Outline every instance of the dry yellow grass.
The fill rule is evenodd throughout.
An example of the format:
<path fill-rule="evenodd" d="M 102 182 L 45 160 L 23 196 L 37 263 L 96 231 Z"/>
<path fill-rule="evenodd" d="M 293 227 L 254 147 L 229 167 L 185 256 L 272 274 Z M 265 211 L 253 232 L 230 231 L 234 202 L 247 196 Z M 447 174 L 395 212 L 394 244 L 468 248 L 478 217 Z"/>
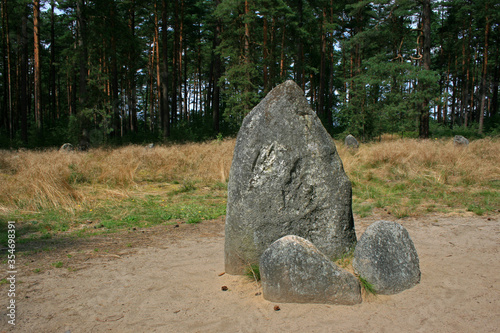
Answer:
<path fill-rule="evenodd" d="M 40 152 L 34 151 L 22 151 L 18 152 L 0 151 L 0 180 L 1 184 L 0 201 L 0 211 L 7 212 L 14 209 L 33 211 L 43 208 L 60 208 L 72 210 L 79 204 L 83 204 L 100 192 L 123 191 L 142 182 L 183 182 L 187 181 L 208 184 L 227 181 L 234 147 L 234 140 L 196 144 L 158 146 L 152 149 L 134 145 L 113 149 L 96 149 L 86 153 L 78 152 L 65 153 L 54 150 Z"/>
<path fill-rule="evenodd" d="M 487 139 L 472 141 L 468 147 L 454 146 L 452 140 L 427 140 L 407 139 L 391 140 L 361 145 L 357 151 L 351 151 L 341 144 L 336 143 L 346 171 L 354 181 L 361 177 L 374 177 L 388 181 L 422 179 L 437 183 L 457 186 L 466 184 L 471 185 L 483 185 L 493 181 L 500 181 L 500 143 L 498 139 L 494 140 Z"/>
<path fill-rule="evenodd" d="M 166 146 L 158 146 L 152 149 L 134 145 L 113 149 L 96 149 L 86 153 L 77 152 L 65 153 L 54 150 L 40 152 L 34 151 L 24 151 L 18 152 L 0 151 L 0 211 L 7 213 L 12 210 L 35 211 L 46 208 L 72 210 L 98 197 L 123 195 L 126 191 L 133 191 L 146 183 L 196 182 L 208 185 L 227 181 L 235 142 L 234 138 L 229 140 Z M 364 144 L 356 151 L 349 150 L 341 142 L 336 144 L 347 173 L 355 185 L 377 182 L 398 183 L 414 187 L 440 184 L 451 187 L 487 187 L 497 192 L 500 181 L 500 139 L 487 139 L 472 141 L 468 148 L 454 147 L 451 140 L 390 140 L 377 143 Z"/>

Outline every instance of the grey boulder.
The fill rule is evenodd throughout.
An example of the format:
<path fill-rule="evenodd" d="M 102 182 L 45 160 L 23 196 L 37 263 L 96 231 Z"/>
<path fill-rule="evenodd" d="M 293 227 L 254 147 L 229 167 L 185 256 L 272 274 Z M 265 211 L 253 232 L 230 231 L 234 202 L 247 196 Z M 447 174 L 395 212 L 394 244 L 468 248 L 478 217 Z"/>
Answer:
<path fill-rule="evenodd" d="M 468 146 L 469 144 L 469 140 L 464 137 L 460 135 L 456 135 L 453 140 L 454 145 L 459 146 Z"/>
<path fill-rule="evenodd" d="M 361 237 L 355 248 L 353 262 L 353 267 L 356 273 L 370 283 L 373 287 L 376 293 L 389 295 L 398 293 L 414 286 L 419 283 L 421 274 L 419 266 L 419 260 L 417 252 L 411 239 L 406 229 L 396 222 L 382 221 L 377 221 L 368 227 Z"/>
<path fill-rule="evenodd" d="M 70 152 L 74 151 L 74 148 L 72 144 L 70 143 L 65 143 L 60 147 L 59 152 Z"/>
<path fill-rule="evenodd" d="M 345 139 L 344 144 L 349 148 L 359 148 L 359 143 L 355 137 L 353 135 L 349 134 Z"/>
<path fill-rule="evenodd" d="M 333 141 L 308 103 L 302 90 L 292 81 L 287 81 L 272 90 L 244 119 L 237 137 L 228 184 L 228 194 L 225 230 L 225 271 L 230 274 L 244 274 L 248 266 L 259 262 L 259 258 L 271 243 L 286 235 L 298 235 L 314 243 L 317 248 L 330 258 L 339 257 L 354 247 L 356 240 L 352 211 L 352 189 Z"/>
<path fill-rule="evenodd" d="M 361 289 L 358 279 L 353 275 L 337 266 L 323 254 L 310 242 L 303 238 L 293 235 L 288 235 L 274 242 L 263 254 L 260 260 L 260 272 L 264 298 L 269 301 L 291 303 L 318 303 L 351 305 L 361 303 Z"/>

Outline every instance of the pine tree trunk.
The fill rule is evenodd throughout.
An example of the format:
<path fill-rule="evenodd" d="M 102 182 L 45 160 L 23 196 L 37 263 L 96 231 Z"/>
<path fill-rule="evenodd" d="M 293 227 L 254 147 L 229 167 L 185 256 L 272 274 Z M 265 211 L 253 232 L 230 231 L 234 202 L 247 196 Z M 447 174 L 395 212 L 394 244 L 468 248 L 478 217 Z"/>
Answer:
<path fill-rule="evenodd" d="M 56 90 L 57 89 L 56 82 L 56 71 L 55 64 L 56 60 L 55 47 L 55 17 L 54 13 L 55 7 L 55 1 L 51 0 L 51 25 L 50 34 L 51 38 L 50 59 L 49 85 L 50 99 L 50 108 L 51 116 L 52 120 L 59 119 L 59 115 L 57 111 Z"/>
<path fill-rule="evenodd" d="M 303 26 L 303 0 L 298 0 L 298 14 L 299 20 L 298 25 L 299 31 L 297 43 L 297 57 L 296 82 L 304 91 L 305 87 L 304 66 L 304 56 L 303 43 L 301 35 L 301 30 Z"/>
<path fill-rule="evenodd" d="M 86 105 L 87 93 L 87 57 L 88 51 L 87 52 L 86 34 L 86 25 L 85 4 L 85 0 L 77 0 L 77 22 L 79 37 L 79 97 L 79 107 L 83 109 Z"/>
<path fill-rule="evenodd" d="M 284 65 L 285 59 L 285 47 L 286 25 L 286 18 L 282 28 L 283 29 L 282 36 L 281 45 L 280 64 L 280 76 L 281 82 L 284 78 L 285 74 L 285 63 Z"/>
<path fill-rule="evenodd" d="M 136 83 L 135 79 L 136 71 L 136 47 L 133 42 L 128 52 L 129 61 L 128 68 L 128 96 L 129 122 L 129 128 L 130 132 L 137 132 L 137 127 L 136 92 Z M 135 39 L 135 1 L 133 0 L 131 2 L 131 6 L 129 9 L 129 25 L 130 34 L 133 40 Z"/>
<path fill-rule="evenodd" d="M 485 109 L 486 86 L 487 82 L 486 82 L 488 58 L 488 41 L 489 37 L 490 23 L 488 13 L 488 4 L 486 4 L 486 19 L 485 38 L 485 42 L 484 57 L 482 74 L 481 93 L 481 105 L 479 111 L 479 126 L 478 133 L 483 134 L 484 117 Z"/>
<path fill-rule="evenodd" d="M 21 44 L 20 75 L 19 82 L 20 80 L 19 89 L 20 87 L 19 100 L 19 113 L 21 116 L 21 133 L 23 142 L 26 144 L 28 143 L 28 117 L 27 96 L 28 74 L 28 61 L 27 32 L 27 18 L 25 13 L 22 17 L 21 28 L 21 36 L 20 40 Z"/>
<path fill-rule="evenodd" d="M 162 132 L 165 139 L 171 135 L 170 128 L 171 119 L 169 103 L 169 93 L 168 89 L 169 83 L 168 60 L 168 33 L 167 10 L 167 0 L 163 0 L 162 3 L 163 10 L 162 19 L 162 32 L 163 50 L 162 54 L 161 79 L 161 85 L 159 84 L 158 89 L 161 89 L 160 115 Z M 173 98 L 174 101 L 172 105 L 175 107 L 175 98 L 176 94 L 174 89 Z M 172 113 L 175 113 L 175 108 L 172 108 Z M 160 81 L 160 78 L 157 80 Z M 159 57 L 158 60 L 159 63 Z"/>
<path fill-rule="evenodd" d="M 221 74 L 221 62 L 220 55 L 214 52 L 221 43 L 220 36 L 222 28 L 222 23 L 220 19 L 218 19 L 215 28 L 213 44 L 214 65 L 213 74 L 213 93 L 212 112 L 213 130 L 216 135 L 220 132 L 220 92 L 219 81 Z M 220 0 L 215 0 L 216 7 L 220 5 Z"/>
<path fill-rule="evenodd" d="M 35 121 L 37 129 L 40 130 L 42 129 L 42 115 L 41 92 L 41 77 L 40 42 L 40 25 L 39 21 L 40 17 L 40 4 L 39 0 L 33 0 L 33 13 L 34 35 L 34 107 Z"/>
<path fill-rule="evenodd" d="M 118 82 L 118 60 L 116 40 L 115 31 L 115 13 L 114 8 L 111 13 L 112 30 L 113 32 L 111 38 L 111 50 L 112 54 L 111 61 L 111 99 L 113 119 L 113 123 L 114 135 L 117 136 L 118 134 L 118 130 L 120 127 L 120 113 L 118 107 L 119 100 L 118 89 L 119 91 Z"/>
<path fill-rule="evenodd" d="M 325 60 L 327 49 L 327 44 L 325 27 L 326 19 L 326 8 L 323 8 L 323 19 L 321 23 L 321 30 L 320 28 L 321 36 L 321 40 L 320 63 L 320 69 L 318 99 L 318 106 L 317 113 L 320 118 L 324 121 L 325 112 L 324 108 L 325 88 L 325 84 L 326 58 Z"/>
<path fill-rule="evenodd" d="M 264 17 L 263 20 L 263 80 L 264 92 L 266 95 L 269 91 L 268 72 L 268 58 L 269 54 L 268 43 L 268 21 L 266 17 Z"/>
<path fill-rule="evenodd" d="M 430 0 L 423 0 L 422 24 L 423 26 L 423 50 L 422 54 L 423 58 L 423 64 L 424 70 L 430 70 L 431 60 L 430 54 L 431 44 L 431 11 Z M 425 97 L 421 105 L 420 116 L 419 138 L 429 138 L 429 101 L 427 97 Z M 427 85 L 423 85 L 423 91 L 427 90 Z"/>
<path fill-rule="evenodd" d="M 7 55 L 6 58 L 6 88 L 7 94 L 6 98 L 7 106 L 7 117 L 9 133 L 9 136 L 11 140 L 14 138 L 14 125 L 13 112 L 12 89 L 12 78 L 11 74 L 12 70 L 11 49 L 10 34 L 7 1 L 2 1 L 2 14 L 3 25 L 4 29 L 2 29 L 5 35 L 5 43 L 6 45 L 5 50 Z"/>
<path fill-rule="evenodd" d="M 250 27 L 248 21 L 249 13 L 250 15 L 248 0 L 245 0 L 244 15 L 245 19 L 244 20 L 244 51 L 243 58 L 244 64 L 247 69 L 246 74 L 246 80 L 244 88 L 244 113 L 248 112 L 251 106 L 249 99 L 251 79 L 248 69 L 250 65 Z"/>

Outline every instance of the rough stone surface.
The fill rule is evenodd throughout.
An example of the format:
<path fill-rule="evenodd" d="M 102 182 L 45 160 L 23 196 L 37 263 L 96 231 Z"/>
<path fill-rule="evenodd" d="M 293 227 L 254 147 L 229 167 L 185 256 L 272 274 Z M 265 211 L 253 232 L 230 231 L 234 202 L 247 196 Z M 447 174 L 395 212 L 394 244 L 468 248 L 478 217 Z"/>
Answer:
<path fill-rule="evenodd" d="M 249 264 L 257 264 L 261 255 L 270 244 L 283 236 L 292 234 L 303 237 L 314 243 L 320 251 L 331 258 L 340 256 L 354 246 L 356 241 L 351 204 L 352 200 L 351 183 L 346 175 L 332 139 L 308 104 L 303 92 L 293 81 L 287 81 L 274 89 L 246 116 L 237 137 L 228 185 L 228 197 L 225 230 L 225 269 L 228 274 L 244 274 Z"/>
<path fill-rule="evenodd" d="M 60 147 L 59 151 L 62 152 L 69 152 L 74 150 L 74 148 L 72 144 L 70 143 L 65 143 Z"/>
<path fill-rule="evenodd" d="M 345 138 L 344 145 L 350 148 L 359 148 L 359 144 L 356 138 L 350 134 Z"/>
<path fill-rule="evenodd" d="M 339 267 L 331 261 L 310 242 L 303 238 L 293 235 L 288 235 L 274 242 L 263 254 L 260 260 L 260 272 L 264 299 L 275 302 L 298 303 L 322 303 L 351 305 L 361 303 L 361 290 L 359 282 L 355 276 Z"/>
<path fill-rule="evenodd" d="M 469 144 L 469 140 L 464 137 L 460 135 L 456 135 L 453 140 L 454 145 L 461 146 L 468 146 Z"/>
<path fill-rule="evenodd" d="M 353 267 L 355 272 L 372 284 L 375 291 L 379 294 L 384 294 L 388 295 L 395 294 L 412 287 L 420 282 L 420 276 L 419 259 L 413 243 L 406 229 L 396 222 L 378 221 L 368 227 L 361 237 L 355 248 L 353 262 Z"/>

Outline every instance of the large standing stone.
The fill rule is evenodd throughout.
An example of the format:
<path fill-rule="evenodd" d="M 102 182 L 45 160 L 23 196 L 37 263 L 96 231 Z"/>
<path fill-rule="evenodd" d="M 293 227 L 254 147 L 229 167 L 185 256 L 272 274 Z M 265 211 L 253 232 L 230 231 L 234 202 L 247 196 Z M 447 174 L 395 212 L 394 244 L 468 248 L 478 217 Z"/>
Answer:
<path fill-rule="evenodd" d="M 395 294 L 412 287 L 420 282 L 420 276 L 419 259 L 413 243 L 406 229 L 396 222 L 378 221 L 368 227 L 361 237 L 355 248 L 353 263 L 353 267 L 355 272 L 372 284 L 377 293 L 386 295 Z"/>
<path fill-rule="evenodd" d="M 321 252 L 331 258 L 340 256 L 354 246 L 356 240 L 351 205 L 351 183 L 346 175 L 332 139 L 308 104 L 303 92 L 293 81 L 287 81 L 274 89 L 245 117 L 237 138 L 228 186 L 228 197 L 225 230 L 225 269 L 228 274 L 244 274 L 248 265 L 258 263 L 261 255 L 270 244 L 283 236 L 293 234 L 307 239 L 315 244 Z"/>
<path fill-rule="evenodd" d="M 264 298 L 270 301 L 293 303 L 322 303 L 351 305 L 361 303 L 361 290 L 359 282 L 355 276 L 339 267 L 331 261 L 310 242 L 300 237 L 293 235 L 288 235 L 274 242 L 263 254 L 260 260 L 260 272 Z"/>

